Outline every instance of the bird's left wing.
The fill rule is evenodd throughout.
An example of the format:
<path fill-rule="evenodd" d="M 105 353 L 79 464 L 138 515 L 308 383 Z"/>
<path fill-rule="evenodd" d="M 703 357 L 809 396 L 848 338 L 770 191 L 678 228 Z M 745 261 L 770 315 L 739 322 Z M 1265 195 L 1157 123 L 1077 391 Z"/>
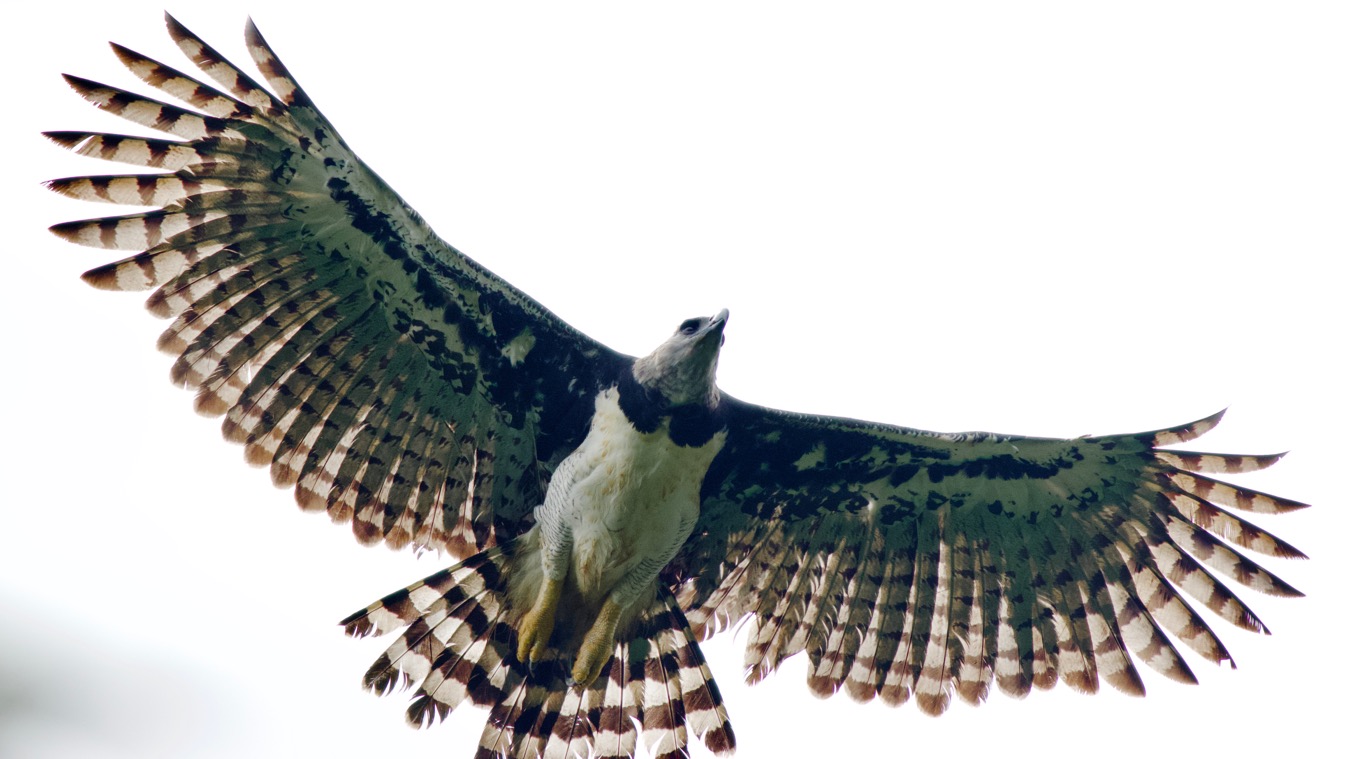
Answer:
<path fill-rule="evenodd" d="M 588 338 L 438 238 L 413 210 L 352 152 L 289 74 L 250 21 L 245 35 L 250 53 L 276 94 L 271 93 L 170 17 L 169 34 L 220 89 L 115 44 L 117 56 L 141 79 L 193 107 L 186 109 L 77 77 L 66 77 L 74 90 L 100 108 L 172 136 L 172 140 L 83 132 L 50 132 L 47 137 L 77 153 L 160 170 L 165 173 L 77 177 L 47 183 L 61 194 L 88 200 L 157 207 L 150 212 L 55 225 L 53 232 L 78 244 L 143 252 L 87 272 L 85 279 L 98 288 L 153 291 L 147 307 L 171 321 L 159 347 L 179 357 L 171 372 L 175 383 L 195 389 L 197 410 L 224 417 L 224 435 L 245 445 L 249 462 L 268 466 L 277 485 L 294 486 L 299 504 L 352 522 L 358 540 L 444 548 L 461 557 L 493 542 L 496 530 L 518 531 L 542 495 L 553 466 L 584 437 L 595 390 L 614 379 L 629 360 Z"/>
<path fill-rule="evenodd" d="M 835 418 L 791 414 L 728 400 L 731 434 L 705 481 L 701 521 L 667 575 L 696 629 L 707 636 L 749 616 L 755 621 L 745 660 L 751 682 L 760 680 L 786 657 L 805 650 L 810 658 L 809 685 L 822 696 L 843 688 L 857 699 L 902 703 L 912 695 L 929 714 L 946 710 L 952 690 L 973 704 L 985 699 L 993 683 L 1014 696 L 1061 681 L 1093 693 L 1102 679 L 1128 693 L 1142 694 L 1144 688 L 1128 652 L 1174 680 L 1195 681 L 1164 630 L 1213 662 L 1231 658 L 1207 624 L 1176 591 L 1180 589 L 1221 617 L 1248 630 L 1265 630 L 1261 622 L 1210 570 L 1269 594 L 1300 594 L 1229 545 L 1281 557 L 1302 557 L 1298 550 L 1223 508 L 1278 514 L 1304 505 L 1228 484 L 1202 474 L 1252 472 L 1280 458 L 1168 451 L 1161 447 L 1191 440 L 1216 425 L 1220 414 L 1182 427 L 1145 433 L 1059 440 L 976 433 L 942 434 Z"/>

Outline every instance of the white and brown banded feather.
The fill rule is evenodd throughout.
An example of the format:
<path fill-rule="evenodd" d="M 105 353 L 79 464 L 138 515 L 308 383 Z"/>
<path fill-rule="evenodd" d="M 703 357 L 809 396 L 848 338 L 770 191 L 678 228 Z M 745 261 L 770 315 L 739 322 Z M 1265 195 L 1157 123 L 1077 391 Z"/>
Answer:
<path fill-rule="evenodd" d="M 479 553 L 464 562 L 391 594 L 342 621 L 348 635 L 362 636 L 403 630 L 365 674 L 365 688 L 382 695 L 408 687 L 416 688 L 407 716 L 409 723 L 421 727 L 440 720 L 465 703 L 491 708 L 480 742 L 479 757 L 632 757 L 640 734 L 652 756 L 685 756 L 690 739 L 697 738 L 716 754 L 730 753 L 735 742 L 722 700 L 687 621 L 670 593 L 662 593 L 628 633 L 618 636 L 614 656 L 585 691 L 569 686 L 565 664 L 549 657 L 529 671 L 515 659 L 515 637 L 503 590 L 513 543 Z"/>
<path fill-rule="evenodd" d="M 882 547 L 882 536 L 875 531 L 859 529 L 855 543 L 840 550 L 837 557 L 838 573 L 843 585 L 838 607 L 828 631 L 822 630 L 825 643 L 819 651 L 808 645 L 807 650 L 813 654 L 808 684 L 816 694 L 825 697 L 833 695 L 842 684 L 845 674 L 851 667 L 860 644 L 860 636 L 873 612 L 871 601 L 877 595 L 880 579 L 876 574 L 876 558 Z"/>

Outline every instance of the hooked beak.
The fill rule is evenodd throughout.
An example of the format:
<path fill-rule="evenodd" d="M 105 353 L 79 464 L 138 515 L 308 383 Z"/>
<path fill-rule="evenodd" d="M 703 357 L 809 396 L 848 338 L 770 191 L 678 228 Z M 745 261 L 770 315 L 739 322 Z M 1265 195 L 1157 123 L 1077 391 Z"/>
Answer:
<path fill-rule="evenodd" d="M 704 337 L 715 334 L 718 336 L 718 343 L 719 345 L 724 341 L 723 332 L 729 317 L 729 311 L 724 308 L 715 315 L 709 322 L 704 329 Z M 703 338 L 699 338 L 701 343 Z"/>

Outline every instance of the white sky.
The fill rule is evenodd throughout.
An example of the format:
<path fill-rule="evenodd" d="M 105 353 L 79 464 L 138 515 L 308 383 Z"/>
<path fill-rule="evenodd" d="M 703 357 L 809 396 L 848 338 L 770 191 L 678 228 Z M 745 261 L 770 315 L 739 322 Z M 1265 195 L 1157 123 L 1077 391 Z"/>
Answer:
<path fill-rule="evenodd" d="M 1313 562 L 1262 561 L 1310 596 L 1292 601 L 1245 594 L 1275 633 L 1272 638 L 1216 626 L 1241 667 L 1233 672 L 1190 658 L 1203 684 L 1189 689 L 1151 676 L 1147 699 L 1038 692 L 1020 703 L 998 694 L 977 711 L 959 704 L 944 718 L 808 695 L 800 662 L 753 690 L 740 685 L 740 643 L 726 637 L 706 646 L 746 756 L 968 752 L 991 756 L 1340 755 L 1347 702 L 1338 652 L 1346 629 L 1344 468 L 1347 203 L 1350 197 L 1350 14 L 1343 3 L 1017 3 L 447 3 L 445 8 L 271 2 L 251 11 L 272 45 L 354 148 L 446 238 L 586 332 L 627 353 L 645 353 L 685 317 L 731 308 L 721 387 L 747 401 L 946 430 L 975 429 L 1057 436 L 1140 430 L 1188 421 L 1229 405 L 1227 422 L 1195 447 L 1247 453 L 1293 450 L 1279 466 L 1239 482 L 1317 504 L 1317 509 L 1262 522 L 1309 553 Z M 302 515 L 166 382 L 169 360 L 152 349 L 160 324 L 128 297 L 91 290 L 76 275 L 109 257 L 58 241 L 45 226 L 111 209 L 61 199 L 40 189 L 40 179 L 120 169 L 67 155 L 37 136 L 39 129 L 134 130 L 82 103 L 56 76 L 62 70 L 125 86 L 134 83 L 103 44 L 109 38 L 184 68 L 152 1 L 46 3 L 7 12 L 4 205 L 8 237 L 0 309 L 6 351 L 3 524 L 0 541 L 0 755 L 17 757 L 470 756 L 485 713 L 465 713 L 428 732 L 402 726 L 403 696 L 375 700 L 356 686 L 383 643 L 343 639 L 335 621 L 381 595 L 440 568 L 446 561 L 362 548 L 324 518 Z M 175 10 L 181 21 L 242 63 L 243 5 Z"/>

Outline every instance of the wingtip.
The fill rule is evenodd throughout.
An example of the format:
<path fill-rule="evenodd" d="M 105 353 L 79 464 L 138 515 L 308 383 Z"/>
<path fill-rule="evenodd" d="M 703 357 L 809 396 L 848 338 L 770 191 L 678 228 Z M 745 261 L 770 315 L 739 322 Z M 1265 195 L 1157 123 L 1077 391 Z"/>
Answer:
<path fill-rule="evenodd" d="M 1264 469 L 1274 465 L 1284 458 L 1290 451 L 1286 451 L 1278 453 L 1252 456 L 1256 460 L 1255 464 L 1257 470 Z"/>
<path fill-rule="evenodd" d="M 1211 430 L 1221 422 L 1231 407 L 1225 406 L 1216 412 L 1202 418 L 1188 425 L 1189 427 L 1202 430 L 1197 436 Z"/>
<path fill-rule="evenodd" d="M 1310 557 L 1302 550 L 1290 544 L 1283 541 L 1279 541 L 1273 554 L 1280 558 L 1296 560 L 1308 560 Z M 1289 590 L 1297 594 L 1295 597 L 1302 597 L 1303 594 L 1290 586 Z"/>
<path fill-rule="evenodd" d="M 48 231 L 68 242 L 79 243 L 78 234 L 78 230 L 84 221 L 61 222 L 48 227 Z"/>
<path fill-rule="evenodd" d="M 76 146 L 87 136 L 85 133 L 63 130 L 41 131 L 41 135 L 53 143 L 63 148 L 70 149 Z"/>
<path fill-rule="evenodd" d="M 251 45 L 259 45 L 266 46 L 264 38 L 251 16 L 246 17 L 245 34 L 246 41 Z"/>
<path fill-rule="evenodd" d="M 128 64 L 132 61 L 142 57 L 123 45 L 111 40 L 108 44 L 118 58 L 124 65 Z"/>
<path fill-rule="evenodd" d="M 350 614 L 337 623 L 346 629 L 345 631 L 347 635 L 357 637 L 364 637 L 373 628 L 368 619 L 369 607 Z M 365 622 L 361 625 L 353 624 L 358 622 Z"/>
<path fill-rule="evenodd" d="M 1280 511 L 1285 512 L 1297 511 L 1309 508 L 1311 508 L 1311 504 L 1306 502 L 1299 501 L 1295 501 L 1288 499 L 1280 499 Z"/>
<path fill-rule="evenodd" d="M 1229 409 L 1225 407 L 1217 412 L 1192 422 L 1180 426 L 1167 428 L 1146 433 L 1140 437 L 1144 440 L 1150 442 L 1154 447 L 1158 447 L 1189 442 L 1201 436 L 1215 428 Z"/>
<path fill-rule="evenodd" d="M 101 109 L 106 108 L 105 91 L 109 89 L 106 85 L 84 77 L 70 74 L 61 74 L 67 85 L 83 98 Z"/>
<path fill-rule="evenodd" d="M 191 37 L 191 33 L 186 27 L 167 11 L 164 11 L 164 18 L 166 26 L 171 37 L 177 42 L 181 42 L 184 38 Z"/>
<path fill-rule="evenodd" d="M 89 270 L 80 275 L 81 280 L 87 284 L 97 289 L 107 291 L 118 291 L 127 289 L 119 286 L 116 262 L 97 267 Z"/>

